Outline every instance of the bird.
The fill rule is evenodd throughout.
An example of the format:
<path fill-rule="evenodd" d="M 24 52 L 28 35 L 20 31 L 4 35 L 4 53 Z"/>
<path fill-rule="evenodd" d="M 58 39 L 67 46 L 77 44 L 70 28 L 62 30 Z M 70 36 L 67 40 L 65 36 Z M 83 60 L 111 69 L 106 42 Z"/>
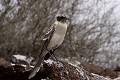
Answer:
<path fill-rule="evenodd" d="M 38 60 L 35 66 L 31 72 L 28 78 L 29 79 L 33 78 L 40 69 L 41 63 L 44 61 L 42 60 L 47 60 L 50 56 L 50 54 L 51 56 L 53 52 L 61 45 L 64 40 L 67 30 L 69 24 L 67 23 L 71 20 L 68 18 L 68 16 L 61 14 L 56 16 L 56 20 L 51 26 L 47 33 L 45 35 L 43 39 L 42 40 L 42 48 L 39 50 L 41 50 L 39 56 Z"/>

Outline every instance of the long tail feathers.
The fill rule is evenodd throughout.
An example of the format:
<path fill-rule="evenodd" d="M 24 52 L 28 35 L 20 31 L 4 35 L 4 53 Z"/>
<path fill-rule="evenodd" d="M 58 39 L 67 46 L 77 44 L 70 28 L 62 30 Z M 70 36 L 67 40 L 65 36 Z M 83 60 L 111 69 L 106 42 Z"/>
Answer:
<path fill-rule="evenodd" d="M 40 70 L 40 66 L 43 60 L 43 58 L 39 58 L 39 59 L 36 64 L 34 68 L 30 74 L 28 78 L 29 79 L 30 79 L 35 76 L 36 73 Z"/>

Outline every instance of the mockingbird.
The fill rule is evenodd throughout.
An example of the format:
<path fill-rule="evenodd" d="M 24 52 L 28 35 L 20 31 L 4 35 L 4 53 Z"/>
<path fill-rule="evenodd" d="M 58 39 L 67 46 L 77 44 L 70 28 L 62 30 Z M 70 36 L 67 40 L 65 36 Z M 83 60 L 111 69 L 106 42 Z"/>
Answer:
<path fill-rule="evenodd" d="M 68 24 L 67 25 L 69 18 L 64 15 L 58 15 L 56 18 L 56 19 L 55 23 L 51 26 L 50 30 L 47 32 L 43 39 L 43 45 L 41 49 L 41 51 L 39 55 L 39 58 L 34 68 L 29 76 L 29 79 L 35 76 L 35 74 L 39 71 L 40 67 L 40 66 L 42 62 L 45 58 L 45 57 L 49 52 L 51 55 L 51 51 L 52 52 L 56 49 L 61 45 L 63 41 L 67 30 Z M 47 56 L 47 58 L 45 59 L 47 59 L 51 56 Z"/>

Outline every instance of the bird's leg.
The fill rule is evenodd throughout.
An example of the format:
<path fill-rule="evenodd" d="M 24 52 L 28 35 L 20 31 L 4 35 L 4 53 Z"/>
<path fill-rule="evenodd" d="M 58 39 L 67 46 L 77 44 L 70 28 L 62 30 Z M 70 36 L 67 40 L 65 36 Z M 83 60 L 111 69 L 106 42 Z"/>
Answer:
<path fill-rule="evenodd" d="M 64 68 L 64 63 L 62 61 L 58 60 L 54 53 L 54 51 L 50 51 L 49 54 L 51 54 L 51 55 L 56 61 L 58 65 L 60 65 L 62 68 L 65 74 L 66 73 L 67 74 L 66 72 L 68 71 Z M 61 65 L 62 65 L 63 66 L 61 66 Z"/>
<path fill-rule="evenodd" d="M 44 60 L 46 60 L 50 57 L 52 57 L 55 61 L 59 62 L 59 61 L 55 55 L 54 56 L 54 51 L 56 50 L 51 50 L 45 55 Z"/>
<path fill-rule="evenodd" d="M 62 67 L 65 72 L 68 70 L 64 69 L 64 64 L 63 66 L 64 63 L 63 62 L 58 60 L 56 56 L 54 55 L 54 51 L 56 50 L 52 50 L 50 51 L 45 55 L 44 60 L 46 60 L 50 57 L 52 57 L 55 61 L 56 59 L 57 64 L 60 65 L 62 64 Z"/>
<path fill-rule="evenodd" d="M 50 51 L 45 55 L 44 60 L 48 60 L 48 57 L 49 59 L 52 55 L 52 52 L 51 54 Z"/>
<path fill-rule="evenodd" d="M 55 55 L 54 56 L 54 51 L 50 51 L 49 53 L 51 54 L 52 58 L 58 62 L 59 62 L 59 61 Z"/>

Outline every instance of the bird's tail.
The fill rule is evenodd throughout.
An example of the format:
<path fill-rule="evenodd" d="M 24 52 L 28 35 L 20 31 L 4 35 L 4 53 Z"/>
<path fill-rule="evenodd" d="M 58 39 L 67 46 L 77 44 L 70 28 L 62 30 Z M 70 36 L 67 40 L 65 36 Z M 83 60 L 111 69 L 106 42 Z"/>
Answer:
<path fill-rule="evenodd" d="M 30 74 L 28 78 L 29 79 L 30 79 L 35 76 L 36 73 L 40 70 L 40 66 L 44 58 L 42 57 L 41 59 L 40 56 L 34 68 Z"/>

